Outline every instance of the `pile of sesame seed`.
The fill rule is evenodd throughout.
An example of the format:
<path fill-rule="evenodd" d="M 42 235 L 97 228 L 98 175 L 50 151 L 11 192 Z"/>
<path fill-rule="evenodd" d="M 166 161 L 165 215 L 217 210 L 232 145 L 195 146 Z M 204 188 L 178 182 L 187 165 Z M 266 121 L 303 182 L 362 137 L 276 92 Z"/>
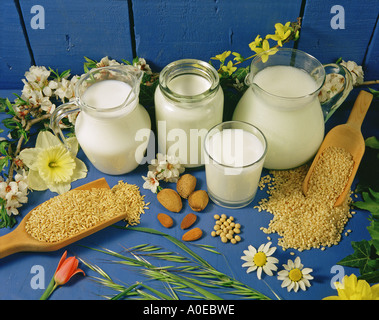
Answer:
<path fill-rule="evenodd" d="M 266 234 L 277 233 L 281 236 L 277 242 L 284 250 L 291 248 L 301 251 L 313 248 L 319 248 L 323 250 L 327 247 L 338 244 L 341 239 L 341 235 L 346 224 L 351 215 L 350 211 L 351 197 L 347 197 L 341 206 L 334 207 L 334 203 L 344 188 L 351 173 L 354 162 L 350 153 L 342 148 L 330 147 L 324 151 L 310 179 L 307 197 L 302 194 L 302 184 L 310 166 L 305 165 L 295 169 L 282 171 L 271 171 L 269 175 L 262 177 L 260 188 L 267 187 L 268 199 L 262 199 L 256 207 L 259 211 L 264 210 L 273 214 L 273 218 L 270 222 L 268 228 L 261 228 Z"/>

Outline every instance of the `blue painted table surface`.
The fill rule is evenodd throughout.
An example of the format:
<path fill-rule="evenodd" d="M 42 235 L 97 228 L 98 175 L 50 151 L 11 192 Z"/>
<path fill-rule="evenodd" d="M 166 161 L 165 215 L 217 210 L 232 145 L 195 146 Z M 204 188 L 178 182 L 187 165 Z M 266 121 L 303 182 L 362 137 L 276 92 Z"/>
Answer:
<path fill-rule="evenodd" d="M 299 255 L 304 266 L 312 268 L 314 278 L 311 282 L 311 286 L 307 291 L 287 292 L 287 288 L 281 288 L 281 281 L 277 280 L 276 273 L 270 277 L 263 273 L 262 280 L 258 280 L 255 272 L 247 274 L 246 269 L 241 266 L 243 262 L 240 257 L 250 244 L 257 248 L 260 244 L 268 242 L 267 235 L 259 228 L 267 227 L 273 216 L 266 212 L 259 212 L 253 208 L 261 198 L 267 197 L 266 190 L 258 191 L 256 198 L 249 206 L 238 210 L 224 209 L 211 202 L 203 212 L 198 213 L 198 220 L 195 225 L 204 231 L 203 237 L 194 243 L 211 245 L 223 255 L 216 255 L 188 243 L 189 247 L 199 254 L 217 269 L 231 276 L 270 297 L 276 299 L 271 289 L 283 300 L 318 300 L 336 293 L 330 282 L 334 275 L 332 268 L 340 260 L 353 252 L 350 242 L 371 238 L 366 228 L 369 224 L 367 211 L 357 210 L 346 226 L 340 243 L 325 250 L 313 249 L 301 252 L 290 250 L 283 251 L 277 244 L 278 234 L 270 234 L 273 245 L 278 248 L 274 255 L 279 259 L 278 270 L 282 270 L 282 264 L 287 263 L 287 259 L 294 259 Z M 45 272 L 45 283 L 46 287 L 54 273 L 61 256 L 66 249 L 69 256 L 74 255 L 100 267 L 117 282 L 131 284 L 143 279 L 136 269 L 110 263 L 113 258 L 104 254 L 85 248 L 79 245 L 110 249 L 119 252 L 125 248 L 143 244 L 157 245 L 172 251 L 183 253 L 169 241 L 159 236 L 109 227 L 56 252 L 37 253 L 27 252 L 14 254 L 0 260 L 0 299 L 39 299 L 44 290 L 32 289 L 31 282 L 34 275 L 31 268 L 37 265 L 42 266 Z M 165 210 L 158 202 L 155 195 L 142 187 L 144 180 L 140 177 L 147 174 L 147 165 L 142 165 L 129 174 L 117 176 L 104 175 L 93 167 L 83 153 L 79 152 L 78 157 L 84 161 L 88 168 L 88 176 L 71 184 L 73 188 L 104 176 L 112 188 L 119 180 L 138 185 L 150 208 L 141 218 L 140 226 L 158 230 L 180 239 L 184 231 L 180 229 L 180 222 L 185 215 L 191 212 L 187 201 L 183 201 L 184 206 L 180 213 L 171 213 Z M 57 289 L 49 299 L 54 300 L 71 299 L 80 300 L 105 299 L 101 296 L 116 294 L 116 292 L 94 282 L 90 277 L 99 275 L 80 263 L 80 267 L 85 271 L 86 276 L 76 275 L 65 285 Z M 213 214 L 223 214 L 234 216 L 237 222 L 242 225 L 241 233 L 242 241 L 236 244 L 222 243 L 219 237 L 215 238 L 210 235 L 214 224 Z M 362 127 L 364 137 L 379 136 L 379 101 L 373 101 Z M 345 123 L 350 112 L 356 92 L 352 92 L 350 97 L 326 124 L 326 132 L 336 125 Z M 28 203 L 21 208 L 20 218 L 28 213 L 31 209 L 55 195 L 49 191 L 35 191 L 30 194 Z M 159 212 L 169 213 L 175 222 L 173 228 L 167 229 L 160 225 L 156 217 Z M 189 171 L 198 179 L 197 189 L 206 189 L 205 171 L 201 168 Z M 20 90 L 1 90 L 0 96 L 12 98 L 12 93 Z M 358 269 L 344 267 L 344 273 L 349 274 L 354 273 L 358 275 Z M 223 294 L 221 289 L 214 292 L 227 299 L 236 298 Z M 10 229 L 0 229 L 0 236 L 10 232 Z M 344 235 L 347 229 L 353 230 L 349 236 Z M 156 286 L 164 291 L 163 286 Z M 125 225 L 121 221 L 118 225 Z"/>

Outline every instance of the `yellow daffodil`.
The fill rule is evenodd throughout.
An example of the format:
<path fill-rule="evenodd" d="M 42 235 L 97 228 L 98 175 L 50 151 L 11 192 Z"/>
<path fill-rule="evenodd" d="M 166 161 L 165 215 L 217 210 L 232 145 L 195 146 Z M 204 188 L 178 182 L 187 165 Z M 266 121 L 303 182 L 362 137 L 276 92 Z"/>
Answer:
<path fill-rule="evenodd" d="M 227 65 L 228 66 L 222 66 L 222 70 L 225 72 L 229 72 L 228 73 L 230 76 L 236 69 L 237 71 L 237 67 L 234 67 L 232 61 L 229 61 Z"/>
<path fill-rule="evenodd" d="M 224 62 L 227 57 L 231 54 L 231 51 L 225 51 L 221 54 L 217 55 L 216 56 L 211 58 L 211 59 L 215 60 L 219 60 L 222 64 Z"/>
<path fill-rule="evenodd" d="M 262 47 L 260 48 L 254 48 L 253 51 L 254 51 L 258 54 L 264 53 L 261 56 L 262 62 L 264 63 L 268 60 L 269 56 L 274 54 L 279 50 L 276 48 L 272 48 L 270 51 L 270 46 L 268 41 L 265 39 L 264 41 L 263 39 Z"/>
<path fill-rule="evenodd" d="M 68 138 L 66 140 L 70 148 L 71 152 L 67 150 L 57 137 L 48 131 L 42 131 L 38 134 L 35 148 L 27 148 L 21 151 L 20 158 L 29 169 L 27 180 L 30 189 L 40 191 L 49 189 L 53 192 L 61 194 L 68 191 L 71 187 L 71 182 L 83 178 L 87 175 L 87 169 L 84 163 L 75 157 L 78 151 L 78 143 L 75 137 Z"/>
<path fill-rule="evenodd" d="M 338 296 L 330 296 L 323 299 L 324 300 L 379 300 L 379 284 L 373 285 L 371 288 L 367 281 L 363 280 L 357 280 L 356 274 L 353 274 L 349 276 L 345 275 L 342 281 L 342 283 L 338 282 L 334 283 L 338 293 Z"/>
<path fill-rule="evenodd" d="M 285 25 L 278 23 L 275 24 L 275 34 L 273 35 L 267 35 L 267 39 L 271 39 L 277 41 L 279 46 L 282 46 L 282 41 L 286 40 L 290 35 L 292 31 L 292 29 L 290 26 L 290 22 L 287 22 Z"/>

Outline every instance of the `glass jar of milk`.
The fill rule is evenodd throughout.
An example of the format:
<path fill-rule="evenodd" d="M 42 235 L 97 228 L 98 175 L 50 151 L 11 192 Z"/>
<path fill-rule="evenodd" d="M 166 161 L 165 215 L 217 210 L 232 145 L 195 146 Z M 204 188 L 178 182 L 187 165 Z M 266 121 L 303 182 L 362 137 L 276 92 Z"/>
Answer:
<path fill-rule="evenodd" d="M 281 48 L 265 62 L 262 61 L 261 54 L 254 58 L 251 64 L 250 72 L 244 81 L 249 87 L 238 103 L 233 115 L 233 120 L 239 120 L 249 122 L 262 130 L 267 140 L 268 148 L 264 166 L 269 169 L 290 169 L 304 164 L 314 156 L 323 140 L 324 134 L 324 115 L 318 98 L 318 94 L 325 81 L 325 70 L 323 65 L 316 59 L 310 55 L 299 50 Z M 349 72 L 345 74 L 341 73 L 345 78 L 345 84 L 350 83 Z M 351 89 L 349 85 L 345 85 L 344 92 Z M 343 100 L 339 99 L 336 103 L 340 104 Z"/>
<path fill-rule="evenodd" d="M 139 102 L 139 95 L 140 83 L 143 73 L 139 70 L 131 66 L 114 66 L 94 69 L 85 74 L 77 83 L 75 89 L 76 100 L 59 106 L 51 116 L 51 126 L 54 132 L 65 141 L 64 136 L 60 128 L 59 124 L 63 117 L 79 111 L 75 124 L 75 134 L 82 149 L 95 168 L 104 173 L 112 175 L 125 174 L 135 169 L 142 162 L 150 136 L 151 122 L 147 111 Z M 146 139 L 138 138 L 145 135 Z"/>
<path fill-rule="evenodd" d="M 154 97 L 158 137 L 158 145 L 160 152 L 170 155 L 175 155 L 185 167 L 196 167 L 204 164 L 203 146 L 204 138 L 208 130 L 215 125 L 222 122 L 224 98 L 222 89 L 219 83 L 219 76 L 216 70 L 209 64 L 200 60 L 190 59 L 185 59 L 173 62 L 163 69 L 159 77 L 159 85 L 156 89 Z"/>

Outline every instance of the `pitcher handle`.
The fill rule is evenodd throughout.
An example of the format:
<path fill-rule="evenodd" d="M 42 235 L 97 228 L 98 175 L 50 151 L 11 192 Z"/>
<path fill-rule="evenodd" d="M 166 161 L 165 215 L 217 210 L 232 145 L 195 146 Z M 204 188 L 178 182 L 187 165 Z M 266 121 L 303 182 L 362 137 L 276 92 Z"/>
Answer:
<path fill-rule="evenodd" d="M 54 112 L 52 114 L 50 120 L 50 127 L 54 133 L 63 143 L 66 148 L 71 152 L 71 149 L 69 144 L 68 144 L 60 126 L 60 123 L 62 119 L 70 114 L 77 112 L 80 110 L 76 100 L 66 103 L 65 103 L 56 108 Z"/>
<path fill-rule="evenodd" d="M 345 100 L 353 88 L 353 81 L 352 76 L 349 70 L 345 67 L 341 65 L 334 63 L 333 63 L 323 65 L 325 70 L 326 75 L 334 73 L 334 74 L 338 74 L 344 76 L 344 82 L 343 89 L 335 95 L 330 99 L 323 103 L 321 105 L 323 111 L 325 123 L 329 119 L 338 108 Z"/>

